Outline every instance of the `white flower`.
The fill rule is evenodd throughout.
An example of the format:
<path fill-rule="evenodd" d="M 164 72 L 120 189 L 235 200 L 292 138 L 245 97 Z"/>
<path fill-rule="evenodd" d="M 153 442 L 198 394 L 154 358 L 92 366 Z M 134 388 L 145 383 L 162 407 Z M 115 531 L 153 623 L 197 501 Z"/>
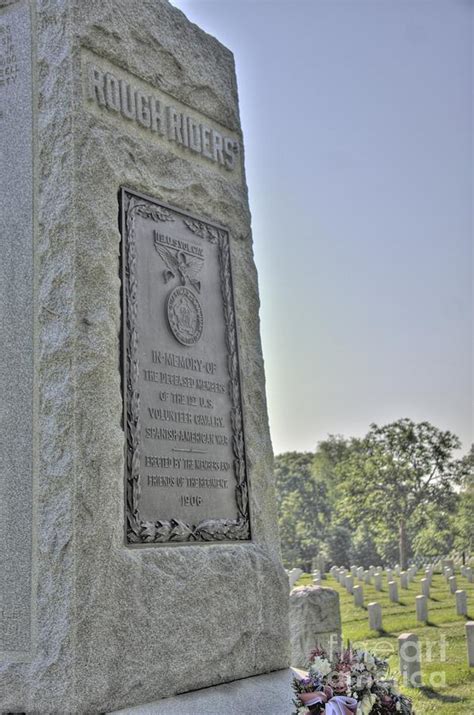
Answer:
<path fill-rule="evenodd" d="M 327 675 L 331 672 L 332 668 L 331 663 L 326 659 L 318 655 L 314 660 L 309 669 L 311 674 L 319 674 L 323 676 Z"/>
<path fill-rule="evenodd" d="M 370 653 L 366 652 L 365 655 L 364 660 L 366 665 L 369 669 L 374 667 L 375 665 L 375 660 L 373 656 Z"/>
<path fill-rule="evenodd" d="M 366 694 L 363 698 L 359 703 L 357 709 L 357 715 L 369 715 L 373 707 L 377 700 L 377 696 L 371 692 L 370 694 Z"/>

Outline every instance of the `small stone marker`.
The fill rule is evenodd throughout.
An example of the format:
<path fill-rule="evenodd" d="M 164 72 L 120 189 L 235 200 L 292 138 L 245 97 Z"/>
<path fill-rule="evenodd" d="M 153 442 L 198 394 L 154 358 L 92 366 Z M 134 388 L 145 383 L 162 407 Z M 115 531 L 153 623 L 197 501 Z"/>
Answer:
<path fill-rule="evenodd" d="M 454 574 L 455 563 L 454 565 L 454 560 L 450 559 L 443 559 L 442 562 L 442 567 L 445 568 L 450 568 L 453 572 Z"/>
<path fill-rule="evenodd" d="M 299 568 L 292 568 L 288 573 L 288 574 L 290 589 L 290 591 L 303 573 L 303 571 Z"/>
<path fill-rule="evenodd" d="M 462 590 L 456 590 L 455 594 L 456 598 L 456 607 L 457 615 L 466 616 L 468 612 L 467 605 L 467 595 L 466 591 Z"/>
<path fill-rule="evenodd" d="M 364 578 L 364 568 L 362 567 L 358 567 L 357 572 L 357 577 L 359 581 L 362 581 Z"/>
<path fill-rule="evenodd" d="M 354 605 L 358 607 L 362 607 L 364 606 L 364 602 L 363 589 L 361 585 L 354 585 L 353 589 L 354 601 Z"/>
<path fill-rule="evenodd" d="M 445 580 L 449 583 L 449 578 L 450 578 L 455 575 L 454 574 L 453 570 L 449 568 L 446 568 L 444 571 Z"/>
<path fill-rule="evenodd" d="M 418 622 L 426 623 L 428 619 L 428 608 L 427 597 L 424 595 L 417 595 L 416 598 L 416 614 Z"/>
<path fill-rule="evenodd" d="M 354 565 L 352 565 L 350 569 L 351 575 L 355 578 L 357 575 L 357 567 Z"/>
<path fill-rule="evenodd" d="M 395 574 L 396 576 L 400 576 L 401 570 L 399 565 L 397 564 L 394 569 Z"/>
<path fill-rule="evenodd" d="M 420 582 L 421 586 L 421 591 L 422 595 L 428 598 L 430 597 L 430 582 L 428 578 L 422 578 Z"/>
<path fill-rule="evenodd" d="M 474 667 L 474 621 L 470 621 L 466 623 L 466 635 L 467 645 L 468 663 L 469 667 Z"/>
<path fill-rule="evenodd" d="M 348 573 L 345 577 L 345 586 L 348 593 L 352 594 L 354 586 L 353 581 L 353 576 L 349 574 Z"/>
<path fill-rule="evenodd" d="M 365 570 L 364 573 L 364 580 L 366 584 L 370 584 L 371 582 L 371 575 L 369 570 Z"/>
<path fill-rule="evenodd" d="M 382 589 L 382 576 L 380 573 L 376 573 L 374 576 L 374 580 L 375 588 L 377 591 L 381 591 Z"/>
<path fill-rule="evenodd" d="M 450 587 L 450 593 L 454 595 L 457 589 L 457 581 L 455 576 L 451 576 L 448 581 L 449 589 Z"/>
<path fill-rule="evenodd" d="M 372 564 L 370 567 L 369 565 L 369 570 L 371 577 L 374 575 L 375 571 L 375 568 Z"/>
<path fill-rule="evenodd" d="M 376 602 L 372 602 L 368 604 L 368 608 L 369 624 L 370 629 L 378 631 L 382 630 L 382 610 L 380 604 Z"/>
<path fill-rule="evenodd" d="M 400 574 L 400 582 L 401 588 L 406 589 L 408 589 L 409 586 L 408 573 L 404 571 L 403 570 Z"/>
<path fill-rule="evenodd" d="M 398 637 L 399 655 L 399 665 L 404 684 L 413 687 L 421 687 L 420 646 L 417 634 L 407 633 L 403 633 Z"/>
<path fill-rule="evenodd" d="M 473 571 L 471 567 L 466 567 L 465 572 L 465 578 L 467 578 L 468 582 L 472 583 L 473 581 L 474 574 Z"/>
<path fill-rule="evenodd" d="M 388 584 L 389 596 L 390 601 L 394 603 L 398 603 L 399 599 L 398 598 L 398 586 L 396 582 L 391 580 Z"/>
<path fill-rule="evenodd" d="M 313 585 L 316 586 L 322 586 L 322 580 L 320 576 L 313 576 Z"/>
<path fill-rule="evenodd" d="M 393 580 L 393 573 L 392 569 L 387 569 L 386 572 L 387 583 Z"/>

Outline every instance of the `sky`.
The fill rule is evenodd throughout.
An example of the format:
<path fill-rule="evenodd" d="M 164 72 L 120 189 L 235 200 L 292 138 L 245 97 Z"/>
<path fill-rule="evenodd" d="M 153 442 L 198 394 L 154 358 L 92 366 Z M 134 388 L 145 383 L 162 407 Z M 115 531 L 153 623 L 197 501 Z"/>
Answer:
<path fill-rule="evenodd" d="M 468 0 L 172 0 L 188 17 L 231 49 L 235 56 L 261 307 L 260 313 L 270 425 L 274 452 L 313 450 L 329 434 L 363 436 L 373 421 L 382 425 L 406 416 L 457 433 L 467 451 L 473 439 L 473 269 L 472 238 L 473 143 L 472 106 L 474 1 Z"/>

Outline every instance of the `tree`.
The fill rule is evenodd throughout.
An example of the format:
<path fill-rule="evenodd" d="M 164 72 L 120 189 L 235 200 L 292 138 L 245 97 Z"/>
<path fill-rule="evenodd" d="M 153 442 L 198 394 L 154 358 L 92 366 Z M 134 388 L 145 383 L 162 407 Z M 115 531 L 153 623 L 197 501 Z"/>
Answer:
<path fill-rule="evenodd" d="M 455 547 L 464 553 L 471 554 L 474 550 L 474 445 L 471 445 L 470 451 L 462 460 L 462 476 L 463 480 L 462 489 L 459 495 L 459 506 L 455 526 L 456 535 L 455 540 Z"/>
<path fill-rule="evenodd" d="M 275 469 L 280 536 L 283 561 L 286 567 L 301 566 L 310 571 L 312 559 L 318 555 L 329 520 L 329 508 L 325 484 L 317 480 L 312 472 L 313 453 L 288 452 L 275 457 Z"/>
<path fill-rule="evenodd" d="M 355 529 L 363 521 L 371 524 L 372 530 L 398 532 L 398 544 L 399 558 L 402 569 L 406 568 L 411 545 L 413 524 L 424 508 L 435 507 L 449 511 L 453 509 L 456 499 L 454 487 L 462 481 L 466 465 L 453 457 L 453 452 L 461 446 L 458 438 L 449 431 L 442 431 L 427 422 L 416 423 L 406 418 L 381 427 L 373 424 L 357 450 L 353 450 L 348 458 L 339 464 L 342 496 L 340 508 Z"/>

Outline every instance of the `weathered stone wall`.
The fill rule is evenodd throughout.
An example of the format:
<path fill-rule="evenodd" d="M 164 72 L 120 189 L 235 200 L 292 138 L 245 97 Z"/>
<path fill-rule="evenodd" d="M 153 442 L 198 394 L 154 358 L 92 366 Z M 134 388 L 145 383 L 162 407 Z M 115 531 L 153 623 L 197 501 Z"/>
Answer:
<path fill-rule="evenodd" d="M 0 662 L 0 709 L 39 713 L 98 713 L 288 666 L 288 582 L 280 561 L 258 314 L 259 305 L 242 150 L 234 171 L 154 136 L 135 123 L 86 98 L 86 63 L 90 58 L 113 74 L 161 93 L 242 141 L 233 55 L 164 0 L 38 0 L 32 3 L 36 86 L 34 101 L 36 129 L 36 206 L 37 362 L 39 463 L 35 526 L 37 591 L 32 655 L 29 663 Z M 129 549 L 124 543 L 124 436 L 122 427 L 118 191 L 124 185 L 226 226 L 230 230 L 241 366 L 243 407 L 247 439 L 253 541 L 249 543 Z"/>

